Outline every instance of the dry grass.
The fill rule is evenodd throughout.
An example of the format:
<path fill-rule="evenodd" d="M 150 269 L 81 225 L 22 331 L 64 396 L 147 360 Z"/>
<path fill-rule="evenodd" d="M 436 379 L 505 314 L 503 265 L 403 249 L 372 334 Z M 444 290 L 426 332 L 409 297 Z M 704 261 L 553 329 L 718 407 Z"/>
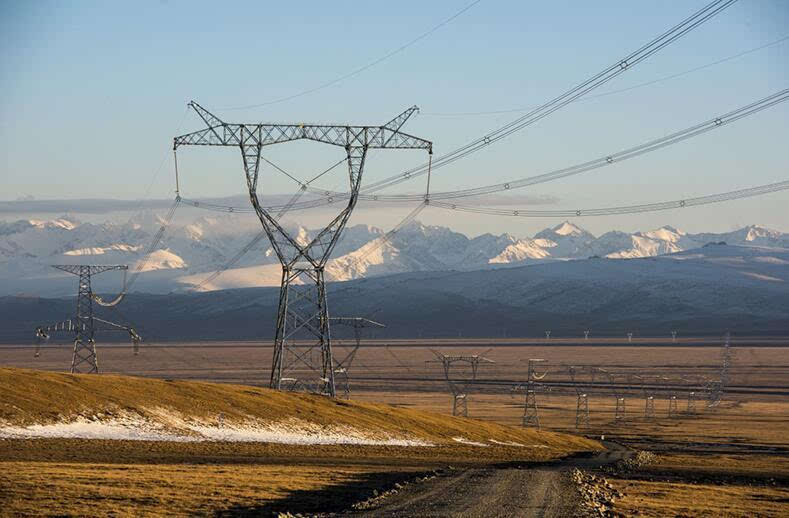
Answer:
<path fill-rule="evenodd" d="M 789 458 L 763 455 L 669 455 L 659 455 L 656 462 L 633 473 L 609 478 L 611 484 L 625 496 L 614 504 L 614 510 L 627 516 L 635 515 L 652 517 L 673 516 L 786 516 L 789 508 Z"/>
<path fill-rule="evenodd" d="M 475 421 L 415 410 L 394 408 L 388 405 L 338 400 L 316 395 L 289 393 L 256 387 L 188 381 L 170 381 L 113 375 L 76 375 L 4 368 L 0 370 L 0 420 L 16 424 L 24 424 L 60 422 L 84 415 L 133 412 L 143 416 L 155 416 L 160 408 L 190 418 L 214 419 L 223 413 L 225 423 L 242 422 L 252 419 L 273 422 L 295 419 L 318 425 L 350 428 L 378 436 L 405 437 L 439 443 L 454 443 L 453 438 L 461 436 L 474 441 L 513 441 L 528 444 L 544 445 L 558 454 L 601 448 L 597 442 L 564 434 L 520 429 L 489 422 Z"/>
<path fill-rule="evenodd" d="M 51 463 L 35 462 L 1 462 L 0 467 L 0 488 L 1 514 L 8 516 L 38 516 L 55 515 L 90 516 L 94 515 L 139 516 L 193 516 L 250 511 L 254 510 L 263 515 L 273 514 L 277 508 L 298 510 L 298 503 L 293 501 L 297 494 L 303 507 L 316 509 L 334 502 L 310 502 L 306 492 L 311 492 L 313 497 L 333 495 L 336 499 L 340 492 L 332 493 L 329 489 L 352 485 L 357 486 L 358 496 L 363 497 L 365 492 L 358 487 L 369 489 L 393 479 L 393 475 L 383 474 L 378 466 L 340 466 L 328 469 L 324 466 L 254 465 L 134 464 Z M 400 472 L 399 477 L 407 476 L 407 472 Z"/>
<path fill-rule="evenodd" d="M 761 387 L 758 392 L 728 395 L 724 406 L 706 411 L 700 401 L 698 415 L 667 419 L 665 398 L 656 400 L 657 420 L 643 419 L 643 397 L 632 393 L 627 400 L 628 419 L 623 423 L 613 424 L 613 396 L 601 394 L 590 395 L 591 425 L 587 434 L 617 438 L 637 447 L 659 452 L 659 462 L 632 475 L 608 478 L 626 496 L 615 503 L 615 511 L 628 516 L 786 516 L 789 503 L 789 402 L 784 394 L 789 390 L 789 355 L 786 348 L 766 343 L 764 347 L 736 347 L 731 377 L 734 388 Z M 361 350 L 351 371 L 354 404 L 370 426 L 390 426 L 379 414 L 380 402 L 397 406 L 403 421 L 391 430 L 419 421 L 424 434 L 442 438 L 435 428 L 462 420 L 420 420 L 424 412 L 450 413 L 451 400 L 442 381 L 414 382 L 407 378 L 442 378 L 439 368 L 424 362 L 433 357 L 425 346 L 436 346 L 446 353 L 477 353 L 494 346 L 486 355 L 498 363 L 480 370 L 480 378 L 492 380 L 523 380 L 528 357 L 546 358 L 553 366 L 594 364 L 625 372 L 639 370 L 653 375 L 714 376 L 720 360 L 719 348 L 666 344 L 660 347 L 595 344 L 557 347 L 552 344 L 517 345 L 506 340 L 462 341 L 427 342 L 411 341 Z M 268 469 L 287 461 L 312 470 L 320 454 L 320 464 L 331 463 L 331 471 L 360 479 L 384 465 L 407 471 L 443 463 L 488 462 L 518 454 L 498 448 L 442 447 L 429 456 L 415 456 L 412 449 L 341 447 L 296 450 L 274 445 L 210 445 L 154 446 L 151 454 L 137 445 L 113 445 L 95 441 L 80 447 L 92 463 L 140 464 L 160 457 L 168 463 L 166 471 L 178 471 L 180 463 L 237 464 Z M 272 348 L 253 344 L 227 344 L 207 347 L 189 344 L 170 347 L 150 347 L 134 358 L 128 348 L 103 348 L 100 352 L 104 370 L 152 377 L 263 384 L 267 376 Z M 469 404 L 470 415 L 489 423 L 519 426 L 522 413 L 522 397 L 512 398 L 507 387 L 474 389 Z M 576 396 L 572 393 L 538 395 L 543 430 L 573 431 Z M 37 441 L 37 448 L 11 444 L 13 452 L 0 440 L 0 459 L 30 462 L 49 460 L 62 463 L 68 451 L 66 444 Z M 46 350 L 35 364 L 30 349 L 3 350 L 5 364 L 64 371 L 71 358 L 66 347 Z M 247 394 L 239 413 L 254 410 L 263 396 Z M 198 407 L 208 415 L 225 411 L 212 404 Z M 2 402 L 6 394 L 0 394 L 0 413 L 15 412 Z M 352 419 L 341 404 L 336 415 Z M 188 395 L 179 380 L 175 394 Z M 217 387 L 211 399 L 227 396 Z M 0 377 L 0 393 L 8 383 Z M 555 373 L 552 378 L 560 381 L 565 374 Z M 679 401 L 679 411 L 685 410 L 685 400 Z M 317 418 L 322 419 L 322 410 L 315 408 Z M 24 394 L 17 394 L 16 401 L 24 401 Z M 306 500 L 307 494 L 292 493 Z M 340 489 L 347 483 L 337 479 Z M 463 436 L 479 437 L 468 431 Z M 47 397 L 57 397 L 57 389 Z M 478 425 L 467 424 L 467 431 Z"/>
<path fill-rule="evenodd" d="M 613 481 L 614 487 L 626 495 L 614 505 L 615 511 L 626 516 L 639 516 L 659 518 L 668 516 L 685 517 L 786 517 L 789 503 L 789 490 L 785 487 L 769 487 L 729 484 L 723 486 L 719 484 L 689 484 L 685 482 L 656 482 L 640 481 Z"/>

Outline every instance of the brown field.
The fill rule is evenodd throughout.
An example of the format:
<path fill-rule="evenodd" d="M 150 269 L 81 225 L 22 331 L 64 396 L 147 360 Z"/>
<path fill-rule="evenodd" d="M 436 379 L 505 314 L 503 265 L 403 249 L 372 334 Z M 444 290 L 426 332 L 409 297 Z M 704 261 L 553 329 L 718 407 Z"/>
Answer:
<path fill-rule="evenodd" d="M 614 504 L 614 511 L 630 516 L 789 516 L 789 348 L 785 340 L 735 339 L 729 389 L 721 406 L 707 409 L 703 400 L 696 401 L 696 413 L 687 414 L 687 392 L 699 390 L 698 380 L 715 378 L 720 364 L 720 339 L 632 344 L 620 339 L 579 342 L 499 340 L 407 341 L 376 341 L 360 350 L 350 371 L 353 400 L 391 404 L 401 408 L 451 413 L 451 400 L 439 365 L 426 362 L 434 358 L 428 347 L 446 354 L 482 354 L 496 362 L 479 368 L 479 383 L 470 389 L 469 416 L 479 419 L 518 426 L 523 412 L 523 395 L 511 389 L 526 378 L 527 358 L 546 358 L 546 389 L 537 395 L 542 429 L 575 432 L 575 389 L 569 386 L 566 365 L 595 365 L 613 372 L 615 382 L 627 385 L 633 374 L 664 380 L 655 395 L 656 418 L 645 420 L 643 392 L 636 382 L 626 392 L 626 420 L 614 423 L 614 398 L 609 388 L 580 377 L 589 396 L 590 426 L 578 433 L 620 441 L 632 447 L 657 452 L 658 462 L 630 473 L 606 476 L 612 485 L 625 495 Z M 99 350 L 102 371 L 170 379 L 201 380 L 265 386 L 271 354 L 270 344 L 224 343 L 220 344 L 149 344 L 135 357 L 129 347 L 109 346 Z M 66 346 L 43 348 L 40 359 L 32 359 L 32 348 L 0 348 L 0 364 L 64 371 L 70 363 L 70 349 Z M 386 461 L 382 452 L 378 460 L 329 470 L 309 465 L 308 457 L 293 472 L 293 480 L 298 480 L 302 469 L 320 469 L 326 478 L 336 472 L 333 485 L 347 490 L 355 484 L 379 484 L 382 470 L 369 467 Z M 173 489 L 189 482 L 180 476 L 177 462 L 156 475 L 141 468 L 135 480 L 145 481 L 152 477 L 173 477 Z M 194 495 L 194 501 L 160 500 L 190 514 L 210 497 Z M 397 470 L 408 473 L 437 466 L 445 459 L 408 461 Z M 679 416 L 668 418 L 668 397 L 672 390 L 677 396 Z M 305 483 L 281 490 L 292 495 L 311 488 L 319 492 L 326 489 Z M 107 465 L 106 454 L 95 454 L 91 466 Z M 46 460 L 30 457 L 12 460 L 1 450 L 0 457 L 12 462 Z M 233 502 L 246 502 L 241 483 Z M 224 478 L 218 476 L 205 487 L 221 487 Z M 336 354 L 341 355 L 347 342 L 337 341 Z M 212 509 L 228 508 L 230 502 L 214 503 Z M 273 463 L 246 469 L 277 469 Z M 80 464 L 74 475 L 78 481 L 80 470 L 95 469 Z M 293 502 L 272 491 L 272 499 Z M 213 471 L 206 468 L 204 479 L 211 480 Z M 46 469 L 63 470 L 62 462 Z M 117 472 L 107 467 L 110 480 Z M 66 483 L 72 475 L 59 479 Z"/>
<path fill-rule="evenodd" d="M 329 470 L 322 466 L 280 464 L 234 465 L 196 465 L 192 463 L 164 464 L 141 464 L 53 462 L 3 462 L 0 474 L 0 499 L 3 503 L 2 516 L 36 516 L 49 515 L 182 516 L 257 513 L 264 515 L 274 514 L 279 509 L 297 512 L 301 509 L 315 509 L 328 500 L 347 505 L 354 502 L 342 489 L 351 484 L 356 494 L 366 487 L 369 491 L 413 474 L 404 469 L 395 473 L 381 472 L 380 466 L 337 466 Z"/>

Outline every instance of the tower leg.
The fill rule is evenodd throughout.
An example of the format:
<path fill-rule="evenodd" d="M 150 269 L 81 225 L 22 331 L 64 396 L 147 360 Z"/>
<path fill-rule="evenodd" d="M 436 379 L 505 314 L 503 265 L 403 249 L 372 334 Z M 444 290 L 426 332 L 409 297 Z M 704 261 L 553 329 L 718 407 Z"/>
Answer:
<path fill-rule="evenodd" d="M 576 415 L 575 426 L 576 430 L 589 427 L 589 419 L 588 398 L 588 394 L 577 394 Z"/>
<path fill-rule="evenodd" d="M 327 301 L 323 269 L 286 267 L 283 273 L 278 312 L 270 386 L 275 389 L 285 388 L 296 385 L 305 386 L 316 392 L 335 397 L 334 371 Z"/>
<path fill-rule="evenodd" d="M 522 421 L 522 426 L 527 427 L 533 427 L 538 429 L 540 428 L 540 424 L 535 390 L 531 388 L 527 388 L 527 390 Z"/>
<path fill-rule="evenodd" d="M 615 421 L 621 421 L 625 419 L 626 412 L 625 401 L 625 397 L 616 397 L 615 417 Z"/>
<path fill-rule="evenodd" d="M 463 393 L 464 394 L 453 394 L 453 416 L 469 417 L 468 416 L 467 394 Z"/>

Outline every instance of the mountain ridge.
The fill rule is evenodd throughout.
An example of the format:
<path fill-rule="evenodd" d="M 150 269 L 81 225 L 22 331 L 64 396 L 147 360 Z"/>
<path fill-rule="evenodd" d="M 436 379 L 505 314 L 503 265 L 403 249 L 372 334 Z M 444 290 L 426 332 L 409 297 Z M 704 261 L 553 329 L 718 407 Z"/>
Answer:
<path fill-rule="evenodd" d="M 535 263 L 575 260 L 596 257 L 627 259 L 657 256 L 700 248 L 710 242 L 725 242 L 729 244 L 789 247 L 789 235 L 757 225 L 750 225 L 730 232 L 690 234 L 669 226 L 631 233 L 614 230 L 596 236 L 568 220 L 546 229 L 529 238 L 519 238 L 507 233 L 497 235 L 488 233 L 470 237 L 446 227 L 426 225 L 415 220 L 384 241 L 384 230 L 368 225 L 354 225 L 346 229 L 326 268 L 327 280 L 346 281 L 365 277 L 417 271 L 468 271 L 509 267 Z M 128 264 L 133 271 L 141 267 L 153 235 L 162 223 L 154 213 L 144 212 L 124 223 L 83 223 L 67 216 L 46 220 L 0 221 L 0 296 L 23 292 L 47 296 L 66 295 L 70 290 L 71 279 L 48 268 L 50 264 L 102 263 Z M 275 254 L 265 238 L 227 272 L 208 283 L 201 282 L 221 268 L 260 231 L 254 224 L 240 227 L 234 215 L 202 216 L 186 224 L 172 226 L 143 269 L 135 289 L 150 292 L 190 291 L 199 285 L 202 290 L 279 285 L 280 271 Z M 290 222 L 286 227 L 304 242 L 315 236 L 315 232 Z M 97 278 L 98 288 L 112 289 L 118 279 Z"/>
<path fill-rule="evenodd" d="M 789 249 L 752 246 L 710 245 L 701 248 L 662 256 L 633 259 L 594 258 L 571 261 L 542 262 L 513 267 L 464 271 L 420 271 L 383 275 L 330 284 L 327 291 L 332 316 L 370 316 L 388 326 L 375 332 L 377 337 L 397 338 L 508 337 L 539 337 L 552 328 L 552 336 L 583 336 L 583 330 L 592 330 L 592 336 L 622 336 L 631 331 L 636 336 L 669 336 L 670 330 L 678 330 L 681 336 L 721 336 L 727 329 L 739 335 L 785 335 L 789 328 Z M 266 344 L 273 337 L 279 294 L 277 286 L 168 294 L 129 294 L 123 302 L 120 314 L 98 315 L 114 321 L 129 319 L 147 342 L 198 340 L 262 340 Z M 57 298 L 0 296 L 0 343 L 31 343 L 35 326 L 74 316 L 74 279 L 68 296 Z M 344 330 L 332 328 L 332 336 L 342 339 Z M 105 332 L 99 339 L 105 342 L 113 338 Z"/>

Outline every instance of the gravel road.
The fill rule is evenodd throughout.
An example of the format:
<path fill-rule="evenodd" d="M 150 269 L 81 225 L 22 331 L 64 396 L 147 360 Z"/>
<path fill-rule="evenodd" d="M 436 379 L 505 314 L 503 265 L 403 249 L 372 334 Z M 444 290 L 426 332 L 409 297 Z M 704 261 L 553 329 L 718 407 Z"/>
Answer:
<path fill-rule="evenodd" d="M 491 467 L 448 470 L 429 480 L 407 486 L 395 494 L 382 498 L 377 505 L 364 511 L 348 512 L 344 516 L 381 517 L 459 517 L 463 518 L 482 517 L 570 517 L 583 516 L 582 499 L 569 475 L 569 469 L 576 467 L 586 469 L 612 463 L 627 457 L 630 453 L 619 445 L 605 444 L 611 449 L 591 457 L 567 459 L 553 464 L 535 467 Z"/>

